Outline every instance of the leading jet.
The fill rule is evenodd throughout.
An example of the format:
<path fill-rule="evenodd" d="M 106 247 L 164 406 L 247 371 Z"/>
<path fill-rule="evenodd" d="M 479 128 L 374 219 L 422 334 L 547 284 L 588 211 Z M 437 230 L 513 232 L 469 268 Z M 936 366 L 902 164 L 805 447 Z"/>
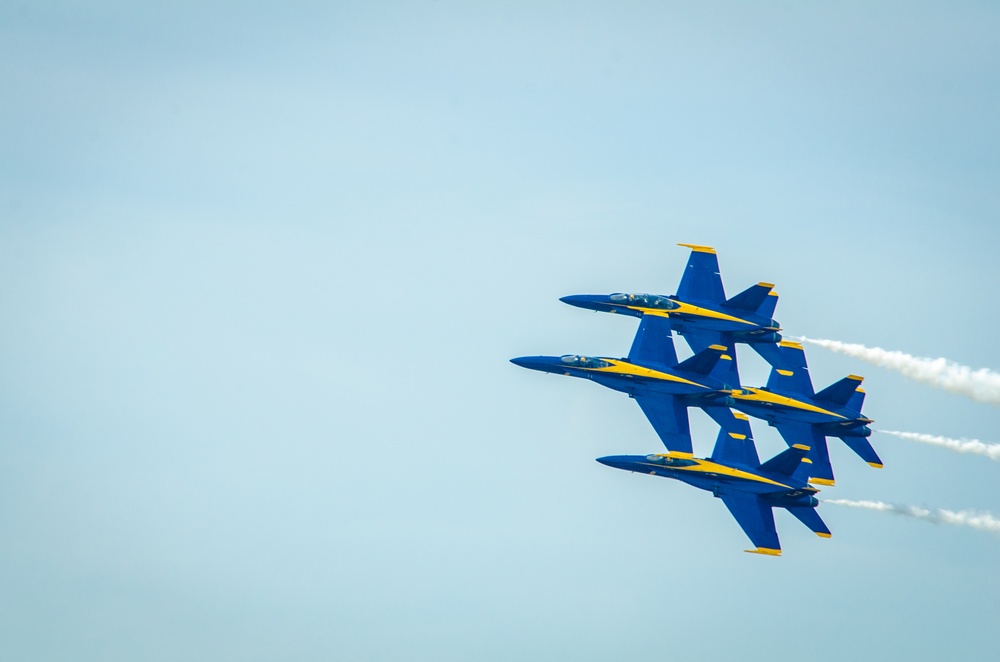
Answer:
<path fill-rule="evenodd" d="M 588 379 L 612 389 L 626 393 L 635 399 L 668 450 L 692 453 L 692 445 L 687 408 L 693 406 L 702 408 L 723 427 L 732 426 L 733 412 L 728 408 L 733 402 L 728 394 L 740 385 L 731 386 L 723 380 L 730 372 L 728 365 L 732 359 L 723 345 L 711 345 L 683 362 L 678 362 L 670 331 L 670 319 L 647 315 L 642 320 L 627 358 L 618 359 L 575 355 L 553 356 L 528 356 L 511 359 L 512 363 L 530 369 Z"/>
<path fill-rule="evenodd" d="M 813 448 L 809 457 L 812 461 L 810 481 L 816 484 L 835 485 L 835 481 L 829 455 L 826 436 L 838 437 L 872 467 L 882 468 L 883 463 L 867 439 L 872 434 L 868 425 L 874 421 L 861 414 L 865 393 L 860 387 L 863 378 L 852 374 L 836 382 L 818 393 L 814 392 L 802 344 L 783 340 L 778 346 L 781 363 L 772 369 L 766 386 L 758 388 L 741 387 L 732 391 L 733 408 L 757 418 L 763 419 L 776 428 L 789 446 L 804 445 Z"/>
<path fill-rule="evenodd" d="M 727 300 L 721 278 L 715 248 L 691 244 L 677 244 L 692 249 L 676 295 L 668 296 L 651 294 L 619 293 L 607 295 L 571 295 L 559 299 L 567 304 L 596 311 L 622 314 L 639 317 L 656 316 L 669 317 L 674 331 L 683 336 L 694 352 L 699 352 L 712 345 L 731 347 L 733 343 L 747 343 L 773 366 L 778 359 L 775 344 L 781 340 L 779 323 L 772 318 L 778 298 L 771 283 L 759 282 Z M 731 383 L 739 383 L 735 354 L 730 350 L 733 360 L 730 366 L 734 376 L 730 378 Z"/>
<path fill-rule="evenodd" d="M 762 464 L 759 462 L 746 415 L 737 414 L 737 418 L 743 426 L 742 433 L 721 429 L 710 458 L 694 458 L 691 454 L 674 452 L 641 456 L 624 455 L 601 457 L 597 461 L 612 468 L 676 479 L 706 491 L 721 499 L 755 547 L 744 551 L 765 555 L 780 556 L 781 550 L 773 515 L 774 507 L 784 508 L 820 537 L 828 538 L 832 535 L 816 510 L 819 502 L 815 495 L 819 490 L 807 484 L 809 462 L 807 445 L 795 445 Z"/>

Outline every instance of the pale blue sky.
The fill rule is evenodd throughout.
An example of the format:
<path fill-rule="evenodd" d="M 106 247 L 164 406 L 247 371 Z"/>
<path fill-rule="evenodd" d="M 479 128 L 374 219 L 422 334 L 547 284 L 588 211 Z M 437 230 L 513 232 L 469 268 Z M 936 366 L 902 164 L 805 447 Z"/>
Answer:
<path fill-rule="evenodd" d="M 710 3 L 524 3 L 485 8 L 452 3 L 150 5 L 41 2 L 0 8 L 0 604 L 0 658 L 41 660 L 618 659 L 807 656 L 819 660 L 989 658 L 1000 643 L 996 535 L 870 513 L 821 507 L 834 538 L 820 541 L 790 516 L 776 516 L 786 556 L 775 560 L 741 553 L 749 543 L 719 501 L 682 484 L 610 470 L 593 461 L 600 455 L 653 452 L 662 446 L 634 403 L 604 388 L 515 368 L 506 359 L 525 354 L 626 353 L 636 321 L 580 311 L 557 301 L 565 294 L 635 290 L 673 294 L 688 253 L 677 241 L 715 245 L 730 293 L 763 279 L 778 284 L 778 318 L 789 333 L 859 342 L 1000 370 L 995 341 L 1000 158 L 1000 10 L 990 3 L 841 5 Z M 996 463 L 875 435 L 886 469 L 870 470 L 837 441 L 831 449 L 839 483 L 821 496 L 1000 512 Z M 880 427 L 999 442 L 998 411 L 812 346 L 806 350 L 818 388 L 852 372 L 866 376 L 867 412 Z M 693 412 L 696 451 L 707 455 L 716 434 L 707 416 Z M 742 353 L 745 383 L 762 384 L 767 369 L 755 354 Z M 772 430 L 753 424 L 763 458 L 784 447 Z"/>

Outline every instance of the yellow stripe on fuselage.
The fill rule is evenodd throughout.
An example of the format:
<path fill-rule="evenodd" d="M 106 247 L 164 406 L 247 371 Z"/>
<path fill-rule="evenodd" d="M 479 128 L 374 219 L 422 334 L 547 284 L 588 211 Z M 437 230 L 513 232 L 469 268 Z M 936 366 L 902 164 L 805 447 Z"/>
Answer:
<path fill-rule="evenodd" d="M 735 322 L 752 326 L 758 326 L 754 323 L 740 318 L 716 311 L 704 308 L 678 300 L 673 300 L 679 307 L 669 310 L 654 308 L 647 308 L 639 306 L 625 306 L 630 309 L 655 316 L 661 316 L 668 317 L 675 314 L 683 314 L 727 321 Z"/>
<path fill-rule="evenodd" d="M 759 475 L 743 471 L 704 459 L 690 458 L 698 464 L 686 466 L 666 466 L 653 463 L 647 463 L 647 466 L 654 468 L 668 468 L 675 471 L 685 471 L 695 473 L 710 473 L 735 478 L 764 483 L 790 489 L 791 487 L 782 483 L 774 481 Z M 665 457 L 677 457 L 673 454 L 669 454 Z"/>
<path fill-rule="evenodd" d="M 680 383 L 696 386 L 707 389 L 710 387 L 668 373 L 638 366 L 630 363 L 606 358 L 600 359 L 607 362 L 612 366 L 601 368 L 583 368 L 581 369 L 599 373 L 607 373 L 629 375 L 650 379 Z"/>
<path fill-rule="evenodd" d="M 734 390 L 732 395 L 735 399 L 750 402 L 767 402 L 781 405 L 796 409 L 829 415 L 837 418 L 846 419 L 846 417 L 799 400 L 779 395 L 766 391 L 750 387 L 743 387 L 739 393 Z"/>

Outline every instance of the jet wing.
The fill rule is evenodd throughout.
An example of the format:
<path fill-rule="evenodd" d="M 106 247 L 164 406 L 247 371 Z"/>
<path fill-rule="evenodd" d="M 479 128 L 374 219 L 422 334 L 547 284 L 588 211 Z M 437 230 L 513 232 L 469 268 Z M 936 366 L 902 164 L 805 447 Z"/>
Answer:
<path fill-rule="evenodd" d="M 720 497 L 733 516 L 757 549 L 745 551 L 773 555 L 780 555 L 780 543 L 776 532 L 772 508 L 756 495 L 752 494 L 727 494 Z"/>
<path fill-rule="evenodd" d="M 693 452 L 687 409 L 678 398 L 660 395 L 655 396 L 643 395 L 636 395 L 634 398 L 668 450 L 689 453 Z"/>
<path fill-rule="evenodd" d="M 671 324 L 669 318 L 660 316 L 644 315 L 641 321 L 629 353 L 628 358 L 631 362 L 643 364 L 654 363 L 672 367 L 678 363 L 675 349 L 671 333 Z"/>
<path fill-rule="evenodd" d="M 834 485 L 834 476 L 829 454 L 826 436 L 819 431 L 811 424 L 796 422 L 776 423 L 776 428 L 788 446 L 803 445 L 811 447 L 799 469 L 794 475 L 810 482 L 823 485 Z"/>
<path fill-rule="evenodd" d="M 692 250 L 677 292 L 677 297 L 683 301 L 699 300 L 721 304 L 726 300 L 718 264 L 717 254 L 714 248 L 689 244 L 678 244 Z"/>

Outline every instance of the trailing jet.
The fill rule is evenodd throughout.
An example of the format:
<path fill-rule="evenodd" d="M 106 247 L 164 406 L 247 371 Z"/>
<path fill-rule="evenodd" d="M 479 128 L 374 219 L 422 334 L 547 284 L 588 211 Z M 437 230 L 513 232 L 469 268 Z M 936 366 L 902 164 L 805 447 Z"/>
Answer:
<path fill-rule="evenodd" d="M 723 380 L 730 372 L 728 365 L 732 360 L 725 347 L 718 345 L 710 346 L 679 364 L 670 333 L 670 319 L 647 315 L 642 320 L 627 358 L 619 359 L 573 355 L 555 356 L 528 356 L 511 359 L 512 363 L 526 368 L 588 379 L 612 389 L 627 393 L 636 400 L 668 450 L 692 453 L 692 446 L 687 407 L 694 406 L 702 408 L 723 427 L 731 427 L 734 420 L 729 395 L 732 387 Z"/>
<path fill-rule="evenodd" d="M 796 444 L 763 464 L 759 462 L 746 416 L 737 414 L 743 426 L 743 433 L 720 430 L 712 456 L 704 459 L 694 458 L 691 454 L 675 452 L 642 456 L 610 456 L 598 458 L 598 462 L 614 468 L 676 479 L 712 493 L 722 500 L 756 548 L 746 552 L 779 556 L 781 551 L 772 510 L 778 506 L 787 510 L 820 537 L 828 538 L 831 534 L 816 510 L 819 501 L 814 495 L 819 491 L 806 483 L 809 464 L 807 446 Z"/>
<path fill-rule="evenodd" d="M 867 439 L 872 434 L 868 424 L 874 422 L 861 414 L 865 393 L 860 387 L 863 377 L 849 375 L 819 392 L 814 392 L 802 344 L 783 340 L 778 346 L 780 361 L 778 366 L 772 368 L 766 387 L 734 389 L 732 393 L 734 408 L 754 417 L 763 419 L 776 428 L 789 446 L 804 445 L 811 447 L 812 472 L 810 482 L 827 485 L 835 484 L 826 440 L 827 436 L 839 437 L 857 454 L 871 466 L 882 469 L 883 463 Z"/>
<path fill-rule="evenodd" d="M 561 298 L 564 303 L 596 311 L 625 314 L 638 317 L 661 316 L 670 318 L 673 330 L 684 337 L 693 351 L 699 352 L 715 344 L 731 347 L 733 342 L 748 344 L 773 366 L 778 359 L 775 343 L 781 340 L 779 323 L 772 318 L 778 299 L 772 284 L 761 282 L 730 298 L 726 298 L 720 274 L 717 255 L 714 248 L 689 244 L 677 244 L 692 249 L 676 295 L 670 296 L 648 294 L 618 293 L 607 295 L 574 295 Z M 734 352 L 730 350 L 733 374 L 738 375 Z M 730 383 L 739 383 L 738 377 L 731 377 Z"/>

